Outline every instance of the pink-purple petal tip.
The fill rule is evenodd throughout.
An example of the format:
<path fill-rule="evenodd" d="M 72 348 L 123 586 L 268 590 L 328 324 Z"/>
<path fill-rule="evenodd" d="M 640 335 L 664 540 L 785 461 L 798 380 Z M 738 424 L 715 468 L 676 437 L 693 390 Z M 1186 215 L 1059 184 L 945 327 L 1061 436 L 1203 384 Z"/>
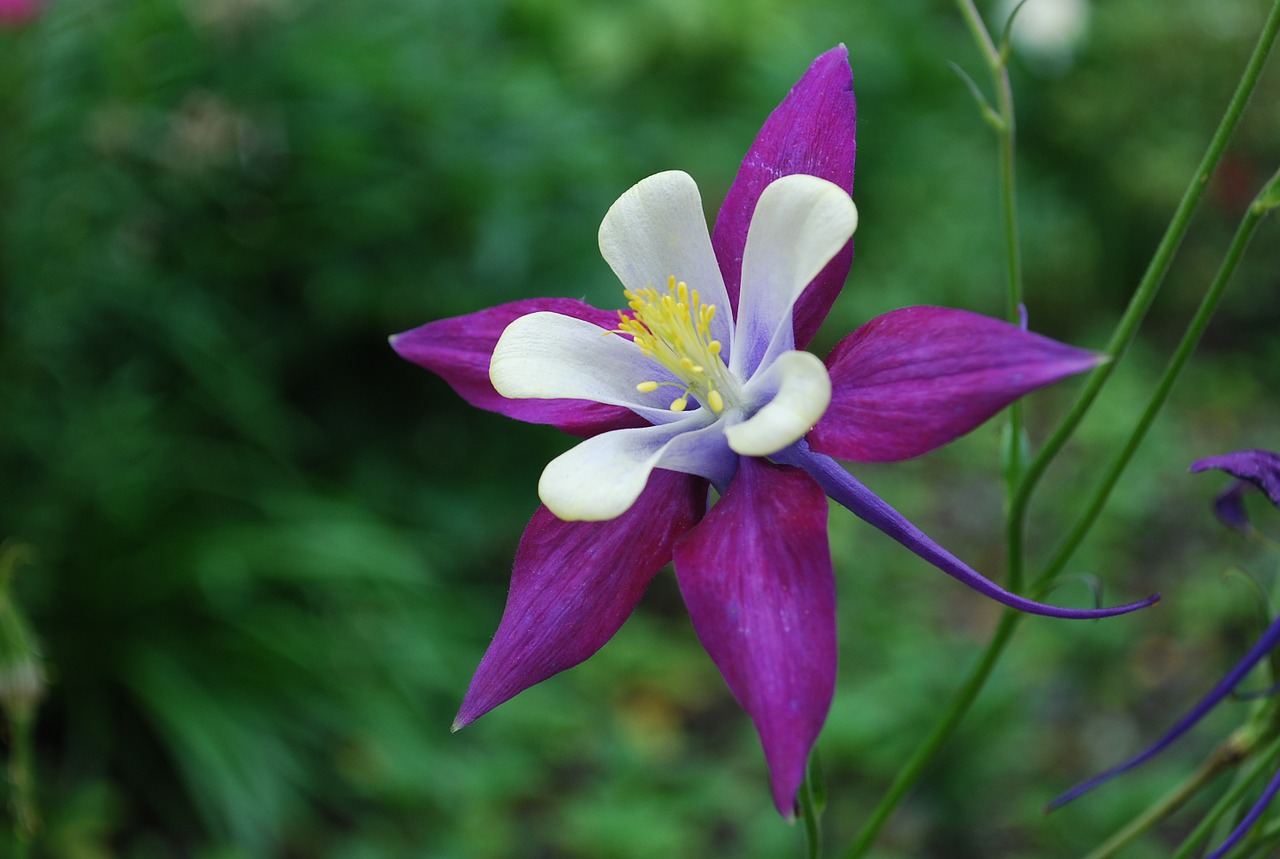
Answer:
<path fill-rule="evenodd" d="M 388 338 L 392 347 L 400 357 L 436 373 L 471 405 L 530 423 L 550 424 L 576 436 L 589 437 L 609 430 L 648 425 L 642 418 L 625 408 L 573 399 L 508 399 L 494 391 L 489 375 L 490 361 L 495 345 L 508 325 L 521 316 L 540 311 L 549 311 L 591 322 L 607 330 L 617 323 L 616 313 L 600 310 L 573 299 L 524 299 L 466 315 L 436 321 Z"/>
<path fill-rule="evenodd" d="M 587 659 L 603 646 L 624 623 L 653 576 L 670 561 L 675 540 L 698 521 L 706 506 L 707 482 L 699 477 L 657 469 L 651 475 L 646 488 L 629 511 L 612 520 L 600 522 L 563 522 L 541 506 L 525 531 L 516 554 L 509 595 L 499 627 L 474 676 L 453 726 L 455 731 L 524 690 Z"/>
<path fill-rule="evenodd" d="M 1021 330 L 1020 326 L 964 310 L 923 306 L 898 309 L 873 319 L 843 339 L 826 359 L 833 390 L 831 406 L 808 437 L 813 449 L 845 460 L 871 462 L 897 461 L 921 455 L 968 433 L 1026 393 L 1096 367 L 1106 357 Z"/>
<path fill-rule="evenodd" d="M 750 222 L 761 193 L 774 179 L 793 174 L 806 174 L 825 179 L 852 193 L 856 147 L 856 103 L 847 50 L 843 43 L 817 57 L 783 101 L 768 117 L 744 158 L 715 223 L 712 242 L 735 313 L 740 288 L 743 253 Z M 796 348 L 803 348 L 818 329 L 845 283 L 853 255 L 852 241 L 834 257 L 805 290 L 793 309 Z"/>
<path fill-rule="evenodd" d="M 822 489 L 803 471 L 745 457 L 735 479 L 704 521 L 675 545 L 675 572 L 697 635 L 733 693 L 757 728 L 769 769 L 772 794 L 779 813 L 792 820 L 809 756 L 827 715 L 834 691 L 836 662 L 835 595 L 826 524 L 828 508 Z"/>

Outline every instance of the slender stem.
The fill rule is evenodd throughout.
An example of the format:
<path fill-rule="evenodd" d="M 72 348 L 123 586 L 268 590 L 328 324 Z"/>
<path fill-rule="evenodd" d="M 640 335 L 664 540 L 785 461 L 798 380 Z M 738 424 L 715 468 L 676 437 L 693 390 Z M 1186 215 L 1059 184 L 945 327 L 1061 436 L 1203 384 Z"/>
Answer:
<path fill-rule="evenodd" d="M 1096 370 L 1060 425 L 1026 469 L 1009 504 L 1007 536 L 1011 556 L 1016 555 L 1010 574 L 1020 570 L 1027 509 L 1031 496 L 1045 470 L 1067 442 L 1109 378 L 1117 362 L 1129 346 L 1164 277 L 1209 178 L 1217 166 L 1245 108 L 1280 29 L 1280 0 L 1275 0 L 1232 99 L 1126 311 L 1117 326 L 1107 350 L 1113 360 Z M 919 779 L 936 752 L 954 732 L 989 678 L 1022 616 L 1008 611 L 1001 619 L 994 636 L 934 728 L 902 766 L 886 794 L 857 835 L 843 859 L 858 859 L 868 850 L 899 803 Z M 986 58 L 999 56 L 971 0 L 956 0 Z"/>
<path fill-rule="evenodd" d="M 958 0 L 959 9 L 971 32 L 991 76 L 996 96 L 996 114 L 999 122 L 993 121 L 998 140 L 1002 215 L 1008 284 L 1007 314 L 1011 321 L 1020 321 L 1023 302 L 1023 287 L 1016 186 L 1016 118 L 1006 55 L 994 42 L 972 0 Z M 1024 470 L 1022 437 L 1024 424 L 1022 402 L 1012 403 L 1008 410 L 1008 430 L 1004 469 L 1008 504 L 1012 506 Z M 1007 535 L 1007 588 L 1018 593 L 1023 586 L 1024 568 L 1023 536 L 1020 528 L 1010 528 Z"/>
<path fill-rule="evenodd" d="M 1170 359 L 1153 395 L 1125 443 L 1111 464 L 1103 479 L 1095 489 L 1085 510 L 1036 581 L 1036 585 L 1042 587 L 1054 579 L 1067 564 L 1098 518 L 1116 485 L 1169 396 L 1184 367 L 1196 348 L 1240 262 L 1251 239 L 1269 210 L 1260 204 L 1266 191 L 1274 183 L 1273 179 L 1246 212 L 1240 223 L 1212 284 L 1202 300 L 1186 331 Z"/>
<path fill-rule="evenodd" d="M 948 712 L 902 766 L 890 787 L 856 837 L 852 845 L 843 855 L 844 859 L 858 859 L 869 849 L 900 801 L 918 780 L 924 769 L 939 749 L 951 736 L 985 684 L 1023 615 L 1007 610 L 1002 616 L 995 633 L 978 663 L 955 696 Z"/>
<path fill-rule="evenodd" d="M 1184 840 L 1170 859 L 1188 859 L 1211 832 L 1218 822 L 1243 796 L 1246 792 L 1268 768 L 1273 768 L 1276 764 L 1276 755 L 1280 750 L 1280 738 L 1273 741 L 1258 757 L 1255 764 L 1223 795 L 1210 811 Z"/>
<path fill-rule="evenodd" d="M 1240 764 L 1248 754 L 1250 750 L 1240 738 L 1233 736 L 1222 743 L 1208 759 L 1186 780 L 1088 854 L 1084 859 L 1109 859 L 1130 843 L 1153 828 L 1180 808 L 1210 782 L 1223 772 Z"/>
<path fill-rule="evenodd" d="M 1280 29 L 1280 0 L 1275 0 L 1239 83 L 1200 163 L 1185 191 L 1172 219 L 1106 349 L 1112 360 L 1099 366 L 1092 374 L 1068 413 L 1029 465 L 1011 505 L 1010 520 L 1020 529 L 1024 528 L 1027 508 L 1033 491 L 1049 465 L 1069 440 L 1131 343 L 1171 264 L 1174 255 L 1189 226 L 1192 215 L 1222 157 L 1250 98 Z"/>
<path fill-rule="evenodd" d="M 806 859 L 820 859 L 822 852 L 821 816 L 825 808 L 825 786 L 816 747 L 812 752 L 806 767 L 805 777 L 798 795 L 801 820 L 804 830 L 806 850 Z"/>
<path fill-rule="evenodd" d="M 24 710 L 12 715 L 9 721 L 11 749 L 11 758 L 9 764 L 9 778 L 12 792 L 11 807 L 14 818 L 14 859 L 25 859 L 32 841 L 39 828 L 39 816 L 35 799 L 35 786 L 32 736 L 33 712 Z"/>

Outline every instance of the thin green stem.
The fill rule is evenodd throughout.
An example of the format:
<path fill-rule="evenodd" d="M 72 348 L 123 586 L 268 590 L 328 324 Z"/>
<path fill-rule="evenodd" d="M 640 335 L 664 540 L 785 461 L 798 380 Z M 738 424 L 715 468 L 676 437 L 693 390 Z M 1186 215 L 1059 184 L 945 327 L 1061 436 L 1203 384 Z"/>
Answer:
<path fill-rule="evenodd" d="M 1215 751 L 1193 774 L 1137 817 L 1088 854 L 1084 859 L 1109 859 L 1130 843 L 1149 831 L 1180 808 L 1221 773 L 1239 765 L 1250 751 L 1239 738 L 1233 736 L 1219 746 Z"/>
<path fill-rule="evenodd" d="M 1256 762 L 1219 800 L 1181 844 L 1170 859 L 1188 859 L 1203 841 L 1207 838 L 1223 816 L 1242 798 L 1247 790 L 1268 770 L 1276 766 L 1276 756 L 1280 751 L 1280 739 L 1275 739 L 1258 757 Z"/>
<path fill-rule="evenodd" d="M 915 785 L 924 769 L 944 743 L 950 738 L 963 716 L 981 691 L 1022 617 L 1014 612 L 1010 611 L 1003 614 L 995 632 L 980 660 L 955 696 L 948 712 L 902 766 L 890 787 L 856 837 L 852 845 L 843 855 L 844 859 L 858 859 L 871 847 L 882 828 L 906 793 Z"/>
<path fill-rule="evenodd" d="M 39 828 L 39 815 L 35 798 L 35 774 L 32 734 L 34 715 L 30 712 L 23 712 L 14 715 L 9 719 L 11 751 L 9 766 L 9 778 L 12 792 L 11 807 L 14 818 L 14 859 L 24 859 L 28 854 L 29 847 Z"/>
<path fill-rule="evenodd" d="M 972 0 L 958 0 L 959 10 L 971 32 L 991 77 L 996 96 L 995 117 L 991 123 L 998 136 L 1000 193 L 1008 285 L 1007 314 L 1011 321 L 1020 322 L 1023 303 L 1023 287 L 1016 182 L 1016 120 L 1011 82 L 1009 77 L 1006 45 L 997 47 Z M 1025 468 L 1022 440 L 1024 424 L 1022 402 L 1015 402 L 1008 409 L 1008 432 L 1004 466 L 1007 499 L 1012 507 Z M 1023 536 L 1020 528 L 1011 528 L 1007 535 L 1007 588 L 1018 593 L 1023 586 L 1024 564 Z"/>
<path fill-rule="evenodd" d="M 820 859 L 822 852 L 821 816 L 825 808 L 825 783 L 816 747 L 811 754 L 798 797 L 806 847 L 805 853 L 806 859 Z"/>
<path fill-rule="evenodd" d="M 1009 547 L 1011 580 L 1021 573 L 1028 503 L 1045 470 L 1065 445 L 1113 372 L 1118 359 L 1125 353 L 1168 270 L 1208 180 L 1216 168 L 1250 98 L 1280 28 L 1280 0 L 1275 0 L 1236 90 L 1124 315 L 1118 324 L 1106 352 L 1113 359 L 1094 372 L 1067 415 L 1023 473 L 1008 506 L 1006 533 Z M 950 738 L 985 685 L 1008 644 L 1022 616 L 1008 611 L 1002 618 L 990 642 L 938 722 L 905 763 L 843 857 L 856 859 L 866 852 L 905 795 L 916 784 L 940 747 Z M 956 0 L 990 67 L 993 55 L 1002 64 L 1003 60 L 983 25 L 972 0 Z M 1015 436 L 1011 441 L 1015 445 L 1021 441 Z"/>
<path fill-rule="evenodd" d="M 1192 215 L 1223 155 L 1257 83 L 1280 28 L 1280 0 L 1275 0 L 1237 87 L 1201 161 L 1182 196 L 1174 215 L 1106 349 L 1111 360 L 1096 369 L 1064 418 L 1029 465 L 1011 504 L 1010 525 L 1020 531 L 1024 529 L 1027 509 L 1033 492 L 1049 465 L 1061 451 L 1091 407 L 1133 340 L 1166 275 L 1176 251 L 1189 226 Z"/>
<path fill-rule="evenodd" d="M 1044 587 L 1063 570 L 1100 515 L 1117 483 L 1158 415 L 1210 322 L 1253 236 L 1269 209 L 1261 205 L 1269 183 L 1243 217 L 1210 288 L 1206 293 L 1167 365 L 1150 400 L 1137 423 L 1092 495 L 1083 513 L 1035 582 L 1037 587 Z"/>

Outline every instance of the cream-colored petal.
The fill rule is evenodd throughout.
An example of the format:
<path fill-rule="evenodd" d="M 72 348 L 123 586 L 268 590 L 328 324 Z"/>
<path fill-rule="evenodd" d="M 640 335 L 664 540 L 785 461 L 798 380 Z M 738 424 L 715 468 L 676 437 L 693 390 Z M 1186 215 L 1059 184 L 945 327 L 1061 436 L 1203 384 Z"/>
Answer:
<path fill-rule="evenodd" d="M 634 291 L 651 286 L 663 290 L 672 276 L 698 291 L 703 304 L 716 306 L 717 311 L 712 323 L 712 335 L 729 350 L 732 329 L 730 304 L 710 239 L 698 187 L 690 175 L 680 171 L 667 171 L 646 178 L 624 193 L 606 213 L 599 231 L 599 245 L 603 256 L 626 289 Z"/>
<path fill-rule="evenodd" d="M 790 351 L 782 354 L 762 372 L 744 386 L 743 393 L 748 400 L 766 400 L 765 404 L 747 420 L 727 428 L 726 433 L 729 446 L 739 454 L 751 456 L 769 456 L 803 437 L 825 412 L 831 400 L 831 384 L 825 367 L 820 359 L 808 352 Z"/>
<path fill-rule="evenodd" d="M 692 443 L 714 418 L 706 414 L 695 413 L 677 424 L 610 431 L 585 440 L 550 462 L 542 474 L 538 489 L 541 500 L 553 514 L 565 521 L 605 521 L 616 517 L 628 510 L 642 492 L 653 469 L 661 464 L 664 455 L 671 447 L 688 448 L 688 443 L 680 443 L 688 435 Z M 697 472 L 694 468 L 678 467 L 674 470 Z"/>
<path fill-rule="evenodd" d="M 813 176 L 797 174 L 779 178 L 764 189 L 754 212 L 745 246 L 734 350 L 730 367 L 740 377 L 750 377 L 765 361 L 795 346 L 790 312 L 802 291 L 852 237 L 858 222 L 857 208 L 846 192 L 837 185 Z"/>
<path fill-rule="evenodd" d="M 628 339 L 605 331 L 592 323 L 553 312 L 540 311 L 517 318 L 504 331 L 495 347 L 490 363 L 490 380 L 499 394 L 512 399 L 581 399 L 629 408 L 655 423 L 668 423 L 676 419 L 667 407 L 673 396 L 667 389 L 646 393 L 636 391 L 636 385 L 645 381 L 667 381 L 669 374 L 648 358 Z"/>

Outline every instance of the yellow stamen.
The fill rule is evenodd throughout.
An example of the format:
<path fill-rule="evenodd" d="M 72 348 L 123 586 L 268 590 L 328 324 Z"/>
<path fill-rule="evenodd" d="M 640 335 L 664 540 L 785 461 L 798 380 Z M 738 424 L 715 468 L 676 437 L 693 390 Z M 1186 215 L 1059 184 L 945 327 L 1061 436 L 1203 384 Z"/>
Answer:
<path fill-rule="evenodd" d="M 618 327 L 610 333 L 629 336 L 643 356 L 653 360 L 677 378 L 672 382 L 642 381 L 636 387 L 638 392 L 649 393 L 662 386 L 684 387 L 683 394 L 669 405 L 672 412 L 679 412 L 687 409 L 690 398 L 695 398 L 718 414 L 726 408 L 726 397 L 736 398 L 737 386 L 720 355 L 723 348 L 721 342 L 712 338 L 711 327 L 716 311 L 715 305 L 704 305 L 698 291 L 673 276 L 668 278 L 665 291 L 652 286 L 623 292 L 633 315 L 619 314 Z"/>

